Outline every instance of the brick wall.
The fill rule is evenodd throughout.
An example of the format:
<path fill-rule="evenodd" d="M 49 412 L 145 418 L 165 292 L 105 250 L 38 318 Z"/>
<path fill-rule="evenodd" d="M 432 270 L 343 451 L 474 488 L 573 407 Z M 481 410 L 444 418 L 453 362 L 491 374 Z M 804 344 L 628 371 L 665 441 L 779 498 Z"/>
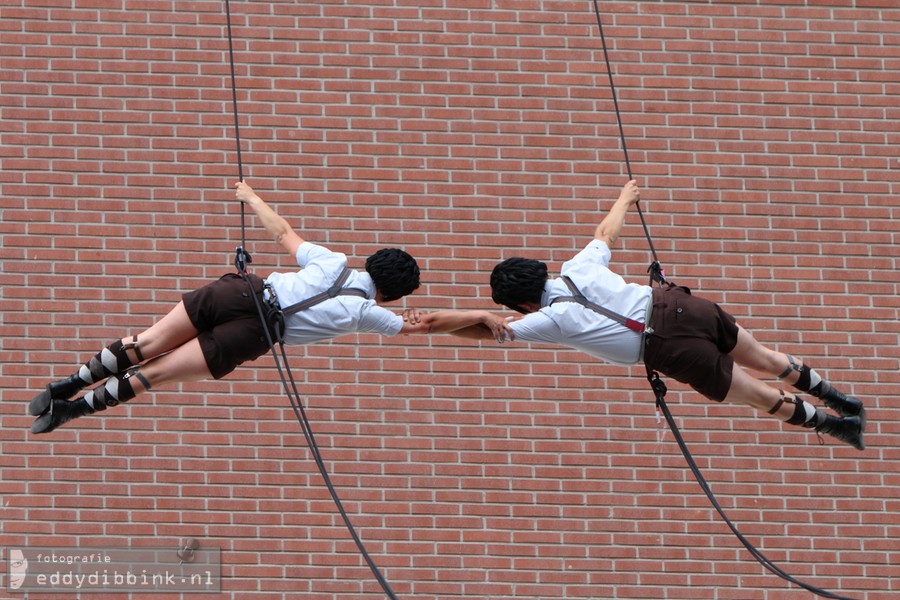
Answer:
<path fill-rule="evenodd" d="M 223 2 L 11 1 L 0 6 L 0 278 L 0 509 L 2 546 L 172 546 L 191 536 L 223 550 L 223 593 L 216 598 L 376 598 L 382 595 L 342 527 L 267 357 L 225 379 L 166 388 L 43 437 L 30 435 L 24 405 L 50 377 L 64 376 L 108 341 L 150 325 L 187 291 L 228 270 L 240 235 L 240 210 L 229 188 L 237 174 Z M 889 599 L 900 593 L 898 292 L 900 10 L 894 0 L 756 2 L 600 2 L 632 167 L 644 190 L 641 205 L 668 276 L 723 304 L 764 342 L 803 357 L 869 405 L 868 449 L 863 454 L 737 406 L 713 405 L 671 382 L 670 405 L 695 456 L 731 519 L 767 556 L 800 579 L 856 598 Z M 547 261 L 554 270 L 585 243 L 626 177 L 593 8 L 589 2 L 232 2 L 244 176 L 305 238 L 347 253 L 356 268 L 379 246 L 404 246 L 421 260 L 425 285 L 405 305 L 428 309 L 492 307 L 486 275 L 497 260 L 522 253 Z M 361 335 L 291 351 L 294 370 L 331 474 L 363 539 L 401 598 L 573 598 L 800 599 L 811 595 L 767 573 L 738 544 L 694 482 L 666 426 L 659 424 L 642 371 L 601 364 L 580 354 L 552 347 Z M 632 214 L 612 261 L 629 280 L 643 282 L 649 257 L 639 220 Z M 245 236 L 258 273 L 292 267 L 251 219 Z"/>

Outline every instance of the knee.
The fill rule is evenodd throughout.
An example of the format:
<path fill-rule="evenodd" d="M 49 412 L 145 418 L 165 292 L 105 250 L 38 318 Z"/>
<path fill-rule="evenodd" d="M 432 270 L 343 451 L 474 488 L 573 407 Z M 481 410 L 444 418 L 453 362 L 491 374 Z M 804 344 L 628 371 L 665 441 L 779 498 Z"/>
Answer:
<path fill-rule="evenodd" d="M 746 348 L 745 351 L 739 354 L 733 353 L 735 360 L 739 363 L 745 366 L 768 374 L 772 374 L 776 375 L 784 371 L 789 364 L 786 355 L 781 353 L 767 348 L 757 343 Z"/>
<path fill-rule="evenodd" d="M 791 367 L 791 363 L 787 355 L 777 351 L 766 349 L 764 358 L 765 370 L 766 372 L 774 374 L 782 374 L 786 369 Z"/>

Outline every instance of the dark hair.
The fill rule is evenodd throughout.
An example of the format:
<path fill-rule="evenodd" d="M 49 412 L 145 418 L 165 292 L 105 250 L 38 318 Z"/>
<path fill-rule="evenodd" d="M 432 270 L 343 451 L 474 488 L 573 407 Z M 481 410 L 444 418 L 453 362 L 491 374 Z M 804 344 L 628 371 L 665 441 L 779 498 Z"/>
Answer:
<path fill-rule="evenodd" d="M 547 265 L 541 261 L 518 257 L 514 257 L 505 260 L 495 266 L 492 272 L 490 282 L 492 293 L 492 299 L 497 303 L 519 312 L 526 312 L 520 307 L 523 303 L 530 302 L 540 303 L 542 295 L 548 276 Z"/>
<path fill-rule="evenodd" d="M 372 255 L 366 260 L 365 269 L 371 277 L 384 302 L 393 301 L 411 293 L 420 286 L 420 270 L 414 258 L 404 251 L 396 248 L 383 248 Z"/>

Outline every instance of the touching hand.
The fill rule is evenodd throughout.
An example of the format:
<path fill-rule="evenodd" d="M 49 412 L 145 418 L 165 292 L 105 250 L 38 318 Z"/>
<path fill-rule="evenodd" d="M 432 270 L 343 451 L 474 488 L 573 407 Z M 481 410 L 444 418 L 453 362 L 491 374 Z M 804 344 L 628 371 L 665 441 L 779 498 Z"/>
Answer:
<path fill-rule="evenodd" d="M 501 344 L 507 341 L 514 341 L 515 335 L 513 331 L 509 326 L 511 320 L 489 312 L 486 312 L 481 322 L 490 329 L 494 338 Z"/>
<path fill-rule="evenodd" d="M 422 318 L 426 313 L 423 312 L 416 308 L 409 308 L 404 310 L 401 314 L 403 321 L 411 324 L 412 325 L 416 325 L 422 322 Z"/>

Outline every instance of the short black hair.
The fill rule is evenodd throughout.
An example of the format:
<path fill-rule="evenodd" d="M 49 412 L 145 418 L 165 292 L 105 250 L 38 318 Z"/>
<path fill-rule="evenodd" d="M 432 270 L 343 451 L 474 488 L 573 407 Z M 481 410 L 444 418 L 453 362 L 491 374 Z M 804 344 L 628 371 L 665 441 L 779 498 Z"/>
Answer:
<path fill-rule="evenodd" d="M 531 302 L 540 303 L 541 299 L 548 277 L 547 265 L 541 261 L 517 257 L 513 257 L 503 261 L 495 266 L 491 274 L 490 283 L 494 302 L 520 312 L 525 312 L 521 307 L 522 303 Z"/>
<path fill-rule="evenodd" d="M 376 288 L 380 293 L 384 302 L 388 302 L 396 300 L 411 293 L 420 286 L 420 271 L 416 261 L 411 255 L 401 249 L 393 248 L 383 248 L 372 255 L 366 260 L 365 269 L 371 277 Z"/>

